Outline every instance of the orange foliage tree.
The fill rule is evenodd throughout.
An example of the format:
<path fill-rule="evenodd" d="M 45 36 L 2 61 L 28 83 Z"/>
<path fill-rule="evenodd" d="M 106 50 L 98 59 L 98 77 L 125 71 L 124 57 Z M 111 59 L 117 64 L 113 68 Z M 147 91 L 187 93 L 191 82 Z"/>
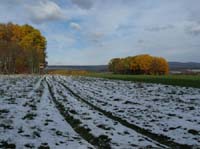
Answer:
<path fill-rule="evenodd" d="M 116 58 L 112 59 L 109 63 L 109 70 L 114 73 L 125 74 L 154 74 L 161 75 L 168 74 L 169 68 L 167 61 L 163 58 L 159 57 L 154 57 L 147 54 L 143 54 L 145 55 L 139 55 L 131 57 L 121 58 Z"/>
<path fill-rule="evenodd" d="M 45 37 L 41 34 L 39 30 L 36 29 L 29 25 L 22 25 L 22 26 L 15 24 L 10 23 L 6 24 L 0 24 L 0 73 L 38 73 L 40 64 L 45 64 L 46 52 L 46 41 Z"/>

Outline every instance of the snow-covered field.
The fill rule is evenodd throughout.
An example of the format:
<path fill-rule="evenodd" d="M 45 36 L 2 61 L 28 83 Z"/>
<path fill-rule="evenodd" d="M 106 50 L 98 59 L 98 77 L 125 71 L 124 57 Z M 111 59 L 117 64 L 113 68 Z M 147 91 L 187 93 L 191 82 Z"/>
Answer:
<path fill-rule="evenodd" d="M 20 75 L 16 76 L 0 76 L 0 148 L 42 148 L 65 149 L 104 148 L 128 149 L 133 148 L 185 148 L 200 147 L 200 89 L 171 86 L 156 84 L 135 83 L 126 81 L 117 81 L 102 79 L 82 77 L 46 76 L 27 76 Z"/>

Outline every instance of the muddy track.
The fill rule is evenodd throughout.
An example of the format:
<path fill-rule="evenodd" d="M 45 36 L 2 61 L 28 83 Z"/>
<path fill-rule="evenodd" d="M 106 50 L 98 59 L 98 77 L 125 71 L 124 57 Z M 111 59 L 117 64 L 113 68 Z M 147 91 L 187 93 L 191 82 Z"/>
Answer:
<path fill-rule="evenodd" d="M 49 92 L 54 103 L 56 107 L 62 116 L 63 116 L 67 123 L 69 123 L 74 130 L 84 139 L 96 148 L 99 149 L 110 149 L 110 139 L 106 136 L 102 135 L 98 137 L 96 137 L 92 134 L 90 133 L 88 129 L 87 129 L 82 126 L 81 125 L 81 121 L 77 119 L 76 119 L 71 115 L 69 113 L 62 104 L 58 100 L 57 102 L 55 95 L 54 97 L 54 92 L 53 92 L 51 87 L 48 81 L 46 81 L 48 88 Z"/>
<path fill-rule="evenodd" d="M 151 132 L 145 129 L 131 123 L 130 123 L 123 119 L 119 117 L 114 115 L 110 112 L 103 110 L 100 108 L 94 105 L 89 102 L 88 101 L 88 100 L 81 97 L 73 91 L 66 85 L 62 82 L 55 79 L 53 79 L 62 85 L 65 88 L 75 97 L 79 100 L 80 100 L 96 110 L 102 113 L 107 117 L 122 124 L 123 125 L 145 136 L 146 136 L 159 143 L 169 147 L 169 148 L 184 149 L 190 149 L 193 147 L 185 144 L 180 144 L 171 140 L 169 137 L 163 135 L 159 135 Z"/>

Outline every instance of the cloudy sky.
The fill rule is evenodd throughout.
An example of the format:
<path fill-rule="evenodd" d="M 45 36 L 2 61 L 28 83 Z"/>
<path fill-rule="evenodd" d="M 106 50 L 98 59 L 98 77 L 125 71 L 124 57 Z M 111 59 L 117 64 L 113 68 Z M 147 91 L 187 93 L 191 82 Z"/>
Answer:
<path fill-rule="evenodd" d="M 148 54 L 165 57 L 168 61 L 180 61 L 184 62 L 193 61 L 200 62 L 200 0 L 33 0 L 0 0 L 0 22 L 3 23 L 11 22 L 19 24 L 24 24 L 28 23 L 41 30 L 42 34 L 47 38 L 48 43 L 47 47 L 48 57 L 48 63 L 59 65 L 63 64 L 70 65 L 85 65 L 106 64 L 112 57 L 123 57 L 140 54 Z"/>

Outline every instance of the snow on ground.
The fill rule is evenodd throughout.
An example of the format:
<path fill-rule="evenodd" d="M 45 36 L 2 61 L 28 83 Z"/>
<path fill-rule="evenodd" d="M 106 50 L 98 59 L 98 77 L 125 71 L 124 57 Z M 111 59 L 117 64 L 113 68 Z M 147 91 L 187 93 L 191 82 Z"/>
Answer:
<path fill-rule="evenodd" d="M 106 111 L 112 112 L 115 115 L 129 122 L 146 129 L 157 134 L 162 134 L 170 138 L 174 141 L 182 144 L 195 145 L 200 145 L 200 89 L 189 88 L 157 84 L 135 83 L 123 81 L 117 81 L 102 79 L 79 77 L 61 77 L 65 82 L 75 93 L 91 102 L 92 103 Z"/>
<path fill-rule="evenodd" d="M 189 88 L 157 84 L 135 83 L 127 81 L 118 81 L 102 79 L 82 77 L 46 76 L 17 75 L 5 76 L 0 76 L 0 148 L 38 148 L 38 147 L 58 149 L 69 148 L 69 149 L 102 148 L 121 148 L 125 149 L 136 148 L 163 148 L 171 146 L 144 133 L 138 131 L 134 128 L 130 128 L 116 119 L 111 117 L 100 111 L 110 112 L 116 117 L 126 121 L 158 136 L 161 134 L 161 139 L 164 135 L 169 138 L 174 142 L 179 144 L 196 145 L 200 145 L 200 89 Z M 93 139 L 91 142 L 91 136 L 98 139 L 101 138 L 100 143 L 95 144 Z M 95 109 L 92 105 L 93 105 L 102 110 Z M 101 147 L 102 144 L 107 145 L 108 142 L 108 146 Z M 79 123 L 74 125 L 74 122 Z"/>
<path fill-rule="evenodd" d="M 92 146 L 80 137 L 63 118 L 59 113 L 49 98 L 49 94 L 48 92 L 47 85 L 41 81 L 41 77 L 23 76 L 24 77 L 18 76 L 11 77 L 5 76 L 1 76 L 0 79 L 0 132 L 0 148 L 4 147 L 7 148 L 15 148 L 19 149 L 24 148 L 31 148 L 46 147 L 62 149 L 65 148 L 73 148 L 82 149 L 92 147 Z M 39 81 L 37 85 L 35 81 Z M 36 85 L 34 88 L 34 83 Z"/>
<path fill-rule="evenodd" d="M 57 100 L 62 103 L 63 106 L 70 111 L 70 113 L 74 118 L 79 119 L 84 127 L 90 129 L 92 134 L 97 137 L 103 135 L 109 136 L 107 137 L 111 139 L 111 147 L 114 148 L 120 148 L 118 147 L 125 149 L 136 147 L 154 147 L 152 148 L 164 147 L 164 146 L 154 141 L 149 138 L 138 133 L 128 128 L 113 120 L 108 118 L 101 113 L 92 108 L 88 105 L 78 100 L 64 87 L 58 82 L 54 81 L 51 76 L 48 80 L 50 83 L 54 91 L 54 94 Z M 59 80 L 58 76 L 55 80 Z"/>

